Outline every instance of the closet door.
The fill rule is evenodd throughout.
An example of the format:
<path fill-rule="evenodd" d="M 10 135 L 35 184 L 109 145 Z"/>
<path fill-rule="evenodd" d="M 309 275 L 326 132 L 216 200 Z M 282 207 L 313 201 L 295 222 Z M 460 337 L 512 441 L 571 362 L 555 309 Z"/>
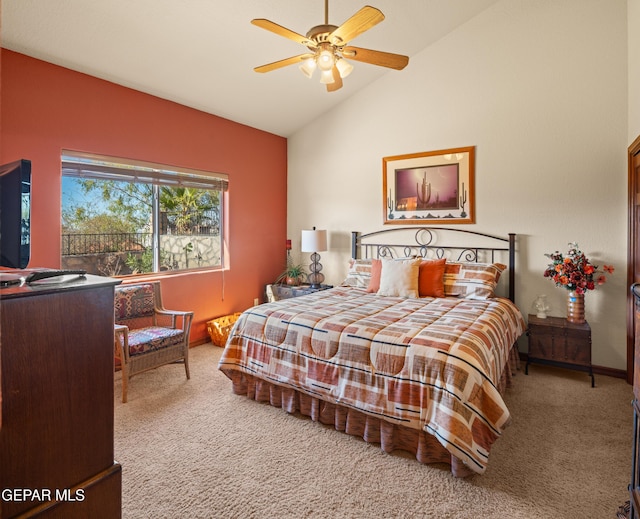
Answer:
<path fill-rule="evenodd" d="M 633 431 L 632 454 L 632 465 L 631 478 L 629 487 L 630 497 L 630 512 L 629 519 L 639 519 L 640 503 L 640 400 L 640 360 L 638 357 L 640 354 L 640 334 L 636 338 L 635 357 L 635 372 L 633 378 L 634 399 L 633 402 Z M 636 327 L 640 326 L 640 284 L 632 284 L 630 291 L 634 300 L 634 308 Z"/>
<path fill-rule="evenodd" d="M 634 283 L 640 283 L 640 135 L 628 149 L 628 218 L 629 222 L 628 251 L 628 263 L 627 286 L 631 287 Z M 634 347 L 636 340 L 636 336 L 640 336 L 640 327 L 636 323 L 634 307 L 634 298 L 630 290 L 628 294 L 627 313 L 627 382 L 632 385 L 634 372 Z"/>

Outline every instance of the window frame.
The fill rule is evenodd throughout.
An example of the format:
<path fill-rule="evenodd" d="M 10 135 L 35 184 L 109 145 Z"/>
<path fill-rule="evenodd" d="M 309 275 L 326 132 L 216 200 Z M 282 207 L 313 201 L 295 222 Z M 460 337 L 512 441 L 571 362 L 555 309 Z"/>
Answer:
<path fill-rule="evenodd" d="M 226 268 L 225 246 L 226 212 L 225 202 L 229 185 L 229 177 L 225 173 L 205 171 L 156 163 L 68 150 L 63 150 L 61 154 L 61 177 L 147 184 L 152 186 L 151 212 L 153 260 L 152 271 L 133 274 L 116 275 L 112 277 L 148 276 L 167 275 L 201 271 L 222 270 Z M 161 239 L 160 220 L 160 190 L 162 186 L 171 187 L 185 187 L 218 191 L 218 205 L 220 260 L 219 264 L 214 265 L 173 269 L 165 271 L 160 271 L 160 243 Z"/>

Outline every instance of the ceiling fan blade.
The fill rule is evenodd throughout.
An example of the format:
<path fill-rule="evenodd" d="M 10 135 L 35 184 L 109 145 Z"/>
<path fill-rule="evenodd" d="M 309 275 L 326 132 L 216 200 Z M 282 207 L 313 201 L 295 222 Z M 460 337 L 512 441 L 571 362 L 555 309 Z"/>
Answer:
<path fill-rule="evenodd" d="M 346 21 L 329 35 L 328 40 L 333 44 L 338 46 L 347 44 L 350 41 L 377 24 L 383 21 L 385 17 L 381 11 L 371 6 L 365 6 Z"/>
<path fill-rule="evenodd" d="M 310 58 L 313 58 L 314 54 L 306 53 L 271 63 L 260 66 L 254 68 L 254 71 L 262 73 L 268 72 L 290 65 L 298 63 Z"/>
<path fill-rule="evenodd" d="M 315 44 L 308 38 L 266 19 L 255 19 L 251 20 L 252 24 L 281 36 L 292 40 L 306 46 L 311 46 L 315 47 Z"/>
<path fill-rule="evenodd" d="M 343 49 L 342 54 L 344 58 L 390 68 L 398 70 L 402 70 L 408 64 L 409 60 L 407 56 L 385 52 L 350 46 Z"/>
<path fill-rule="evenodd" d="M 332 92 L 340 89 L 343 85 L 342 79 L 339 73 L 338 68 L 334 65 L 332 69 L 332 73 L 334 82 L 326 85 L 327 91 Z"/>

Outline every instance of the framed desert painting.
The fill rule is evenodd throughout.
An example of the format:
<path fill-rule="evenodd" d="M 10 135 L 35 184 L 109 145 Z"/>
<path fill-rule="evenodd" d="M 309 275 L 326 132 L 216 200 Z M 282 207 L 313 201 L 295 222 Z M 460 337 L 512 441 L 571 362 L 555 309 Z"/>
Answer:
<path fill-rule="evenodd" d="M 475 223 L 474 179 L 475 169 L 475 146 L 458 148 L 387 157 L 383 157 L 383 184 L 384 224 L 464 224 Z"/>

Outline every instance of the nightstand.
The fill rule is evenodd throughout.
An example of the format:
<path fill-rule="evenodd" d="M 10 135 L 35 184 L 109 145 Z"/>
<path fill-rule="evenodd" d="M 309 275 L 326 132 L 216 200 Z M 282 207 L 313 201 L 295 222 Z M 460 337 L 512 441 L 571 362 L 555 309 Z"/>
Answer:
<path fill-rule="evenodd" d="M 591 329 L 587 322 L 580 324 L 568 322 L 566 318 L 555 317 L 539 318 L 531 314 L 528 317 L 528 357 L 524 374 L 528 374 L 529 364 L 536 363 L 556 366 L 568 369 L 588 372 L 591 378 L 591 384 L 594 388 L 595 383 L 591 361 Z"/>
<path fill-rule="evenodd" d="M 266 286 L 267 301 L 270 302 L 306 295 L 334 287 L 331 285 L 322 285 L 318 288 L 312 288 L 311 285 L 305 284 L 294 286 L 283 284 L 272 284 Z"/>

